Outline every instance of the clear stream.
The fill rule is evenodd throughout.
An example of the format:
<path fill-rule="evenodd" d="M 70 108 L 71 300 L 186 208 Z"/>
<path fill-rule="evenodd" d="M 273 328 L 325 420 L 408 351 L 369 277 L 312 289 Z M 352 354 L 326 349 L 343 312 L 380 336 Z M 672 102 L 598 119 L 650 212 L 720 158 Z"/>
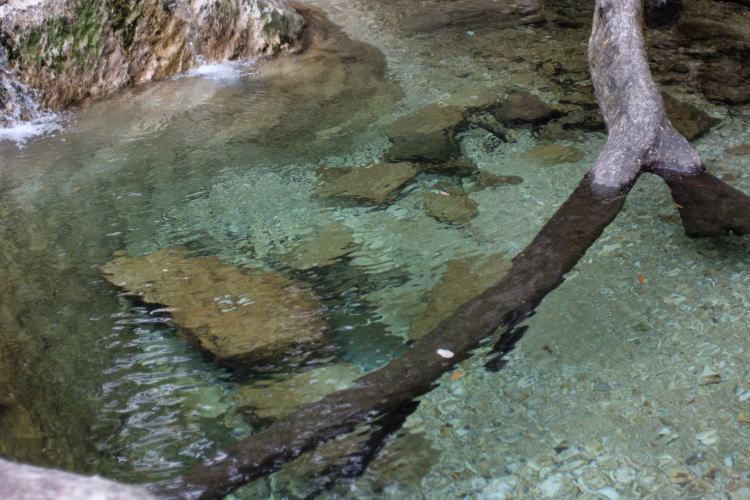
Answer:
<path fill-rule="evenodd" d="M 544 167 L 522 155 L 539 144 L 536 131 L 517 129 L 511 142 L 499 142 L 480 128 L 463 133 L 461 147 L 485 172 L 523 177 L 522 184 L 487 188 L 470 194 L 481 214 L 464 225 L 442 223 L 427 215 L 417 195 L 471 182 L 458 177 L 420 174 L 391 205 L 371 208 L 315 196 L 318 166 L 356 166 L 379 160 L 389 143 L 378 127 L 423 105 L 445 100 L 468 84 L 490 89 L 525 87 L 554 103 L 556 89 L 533 66 L 508 54 L 520 44 L 539 53 L 583 50 L 580 33 L 553 43 L 528 28 L 405 35 L 396 28 L 397 15 L 387 5 L 338 1 L 319 2 L 353 39 L 371 43 L 384 54 L 389 69 L 379 82 L 372 79 L 378 62 L 342 58 L 352 66 L 304 71 L 291 62 L 217 64 L 177 78 L 133 88 L 67 112 L 59 119 L 62 130 L 21 143 L 0 140 L 0 332 L 6 359 L 12 358 L 28 416 L 42 428 L 17 424 L 0 451 L 12 457 L 144 484 L 169 478 L 261 425 L 238 407 L 237 388 L 270 375 L 222 368 L 179 338 L 166 315 L 125 299 L 100 277 L 97 268 L 125 250 L 135 255 L 180 246 L 251 268 L 276 270 L 307 282 L 323 299 L 338 359 L 371 371 L 403 352 L 410 325 L 426 308 L 426 298 L 452 259 L 501 253 L 510 257 L 524 247 L 594 161 L 605 136 L 590 131 L 563 143 L 583 152 L 580 161 Z M 738 416 L 750 411 L 750 321 L 750 240 L 738 237 L 696 242 L 683 237 L 667 192 L 657 179 L 643 178 L 625 210 L 581 262 L 567 282 L 544 302 L 506 368 L 495 375 L 482 370 L 480 360 L 464 364 L 429 395 L 364 478 L 344 482 L 324 495 L 343 498 L 388 497 L 487 498 L 589 495 L 589 499 L 680 494 L 700 483 L 708 496 L 750 480 L 750 426 Z M 726 147 L 750 142 L 750 112 L 736 109 L 732 116 L 703 102 L 722 122 L 696 144 L 708 166 L 750 193 L 750 156 L 727 156 Z M 342 263 L 301 274 L 283 266 L 281 256 L 335 220 L 350 228 L 359 248 Z M 237 493 L 242 498 L 303 496 L 313 489 L 316 467 L 310 463 L 288 468 Z M 702 384 L 700 376 L 721 374 L 720 384 Z"/>

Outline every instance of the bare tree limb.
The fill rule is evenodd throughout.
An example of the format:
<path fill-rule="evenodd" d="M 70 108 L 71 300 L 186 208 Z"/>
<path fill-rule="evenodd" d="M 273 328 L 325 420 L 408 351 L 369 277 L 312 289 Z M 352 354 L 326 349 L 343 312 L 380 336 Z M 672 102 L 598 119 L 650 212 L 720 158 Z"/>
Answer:
<path fill-rule="evenodd" d="M 603 195 L 620 191 L 624 185 L 632 184 L 644 170 L 656 170 L 685 175 L 696 175 L 705 169 L 698 155 L 684 138 L 672 126 L 667 117 L 661 96 L 651 76 L 641 30 L 641 2 L 637 0 L 597 0 L 588 50 L 590 71 L 600 109 L 608 130 L 608 138 L 603 151 L 591 171 L 595 191 Z"/>
<path fill-rule="evenodd" d="M 468 356 L 502 325 L 509 325 L 531 313 L 544 297 L 561 283 L 567 273 L 621 210 L 628 192 L 643 172 L 655 173 L 667 180 L 689 236 L 715 235 L 730 231 L 740 234 L 750 232 L 750 198 L 707 173 L 696 152 L 670 124 L 648 67 L 641 28 L 643 0 L 597 0 L 589 51 L 592 80 L 608 130 L 608 141 L 594 166 L 529 246 L 514 258 L 510 271 L 498 283 L 460 308 L 398 360 L 357 380 L 352 388 L 333 393 L 235 444 L 208 462 L 195 468 L 189 475 L 161 488 L 160 494 L 185 498 L 220 498 L 240 486 L 275 471 L 285 463 L 342 433 L 347 433 L 365 423 L 385 429 L 396 428 L 416 405 L 414 399 L 431 390 L 439 377 Z M 510 327 L 500 342 L 510 348 L 519 335 Z M 370 442 L 369 454 L 377 445 Z"/>
<path fill-rule="evenodd" d="M 688 176 L 660 174 L 670 187 L 673 199 L 677 206 L 681 216 L 686 234 L 691 237 L 717 236 L 722 234 L 731 233 L 741 235 L 750 233 L 750 198 L 740 191 L 730 186 L 707 172 L 696 175 Z"/>

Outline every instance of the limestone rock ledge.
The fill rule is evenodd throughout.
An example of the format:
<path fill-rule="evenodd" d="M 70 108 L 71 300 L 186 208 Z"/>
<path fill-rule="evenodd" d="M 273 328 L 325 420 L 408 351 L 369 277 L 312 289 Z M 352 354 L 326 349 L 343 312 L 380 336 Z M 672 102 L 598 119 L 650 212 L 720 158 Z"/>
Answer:
<path fill-rule="evenodd" d="M 83 476 L 62 471 L 20 464 L 0 459 L 0 498 L 22 500 L 53 498 L 60 500 L 156 500 L 146 490 L 136 487 L 110 481 L 98 476 Z"/>
<path fill-rule="evenodd" d="M 284 0 L 105 0 L 94 2 L 82 0 L 11 0 L 0 7 L 0 51 L 6 71 L 13 71 L 21 82 L 36 90 L 41 107 L 55 109 L 63 107 L 90 96 L 99 96 L 125 86 L 165 77 L 191 69 L 201 62 L 229 60 L 269 54 L 291 45 L 300 35 L 304 25 L 303 17 Z M 4 104 L 0 94 L 0 111 Z"/>

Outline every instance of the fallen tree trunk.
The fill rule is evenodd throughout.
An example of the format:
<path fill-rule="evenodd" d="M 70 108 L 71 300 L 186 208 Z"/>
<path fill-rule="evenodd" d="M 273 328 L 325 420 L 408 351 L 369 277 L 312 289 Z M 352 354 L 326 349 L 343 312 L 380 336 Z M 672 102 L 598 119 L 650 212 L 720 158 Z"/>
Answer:
<path fill-rule="evenodd" d="M 268 428 L 241 441 L 211 461 L 194 469 L 190 475 L 162 490 L 160 494 L 200 498 L 220 498 L 241 485 L 275 471 L 304 452 L 340 434 L 350 432 L 362 423 L 373 422 L 378 426 L 389 427 L 401 408 L 409 407 L 415 398 L 429 391 L 437 378 L 470 355 L 472 350 L 499 327 L 531 312 L 540 300 L 563 281 L 563 277 L 618 213 L 624 202 L 623 194 L 603 199 L 592 192 L 589 179 L 585 178 L 573 194 L 524 251 L 515 259 L 511 268 L 502 281 L 459 309 L 455 314 L 418 342 L 404 355 L 383 368 L 361 377 L 353 387 L 332 394 L 274 423 Z"/>
<path fill-rule="evenodd" d="M 417 405 L 414 399 L 434 388 L 435 380 L 462 360 L 505 324 L 508 328 L 497 344 L 500 354 L 509 350 L 517 338 L 511 327 L 532 312 L 542 299 L 562 282 L 568 272 L 621 210 L 627 194 L 642 173 L 647 172 L 662 176 L 670 186 L 689 235 L 696 236 L 750 232 L 750 198 L 707 173 L 696 152 L 668 121 L 660 95 L 650 75 L 641 30 L 642 0 L 597 0 L 589 51 L 591 74 L 609 135 L 600 157 L 579 185 L 527 248 L 515 257 L 511 268 L 498 283 L 460 308 L 403 356 L 385 367 L 359 378 L 353 387 L 332 394 L 293 413 L 217 455 L 214 459 L 195 468 L 189 475 L 161 488 L 161 495 L 195 498 L 221 498 L 240 486 L 275 471 L 285 463 L 341 434 L 350 432 L 365 424 L 382 429 L 369 440 L 366 450 L 352 450 L 354 468 L 338 471 L 344 476 L 360 470 L 388 433 L 397 427 Z"/>

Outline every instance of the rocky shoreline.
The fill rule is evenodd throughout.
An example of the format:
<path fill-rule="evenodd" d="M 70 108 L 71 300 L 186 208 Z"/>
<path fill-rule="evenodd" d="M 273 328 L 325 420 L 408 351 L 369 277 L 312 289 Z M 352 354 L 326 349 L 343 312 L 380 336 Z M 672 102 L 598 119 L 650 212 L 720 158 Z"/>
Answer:
<path fill-rule="evenodd" d="M 301 34 L 304 24 L 302 16 L 284 0 L 236 0 L 221 2 L 198 0 L 120 2 L 113 0 L 91 3 L 74 0 L 22 0 L 8 2 L 0 8 L 0 125 L 19 119 L 31 119 L 37 110 L 30 102 L 40 109 L 60 109 L 90 97 L 102 96 L 120 88 L 166 77 L 186 71 L 204 62 L 242 59 L 273 54 L 294 44 Z"/>

